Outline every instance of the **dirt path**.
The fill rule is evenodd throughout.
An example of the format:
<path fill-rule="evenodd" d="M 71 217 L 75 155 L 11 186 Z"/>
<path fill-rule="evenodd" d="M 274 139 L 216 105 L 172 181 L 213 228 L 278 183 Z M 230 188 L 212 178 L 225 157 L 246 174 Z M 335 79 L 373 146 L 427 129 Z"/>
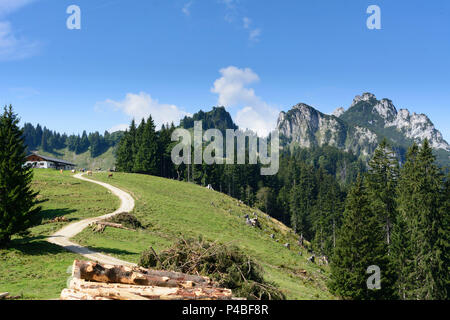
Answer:
<path fill-rule="evenodd" d="M 98 217 L 90 218 L 73 223 L 66 226 L 55 233 L 48 238 L 47 241 L 62 247 L 72 252 L 82 255 L 90 260 L 105 264 L 135 266 L 135 264 L 112 257 L 96 252 L 72 242 L 69 239 L 81 232 L 90 224 L 113 216 L 119 213 L 132 211 L 135 205 L 134 200 L 129 194 L 115 187 L 103 182 L 96 181 L 83 177 L 82 174 L 75 174 L 74 178 L 98 184 L 110 190 L 115 195 L 119 197 L 121 201 L 120 207 L 112 213 Z"/>

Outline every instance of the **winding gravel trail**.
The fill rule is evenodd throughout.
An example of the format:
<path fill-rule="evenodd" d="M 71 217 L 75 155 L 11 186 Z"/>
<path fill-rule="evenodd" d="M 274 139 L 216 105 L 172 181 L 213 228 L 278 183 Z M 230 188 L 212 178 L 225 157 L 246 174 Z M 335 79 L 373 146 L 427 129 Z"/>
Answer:
<path fill-rule="evenodd" d="M 81 255 L 90 260 L 105 264 L 135 266 L 135 264 L 112 257 L 86 248 L 70 241 L 70 239 L 82 231 L 92 223 L 108 218 L 123 212 L 131 212 L 135 205 L 134 199 L 127 193 L 118 188 L 102 182 L 96 181 L 83 177 L 82 174 L 77 174 L 72 177 L 85 181 L 98 184 L 108 189 L 121 200 L 121 205 L 116 211 L 99 217 L 89 218 L 67 225 L 49 237 L 47 241 L 62 247 L 67 250 Z"/>

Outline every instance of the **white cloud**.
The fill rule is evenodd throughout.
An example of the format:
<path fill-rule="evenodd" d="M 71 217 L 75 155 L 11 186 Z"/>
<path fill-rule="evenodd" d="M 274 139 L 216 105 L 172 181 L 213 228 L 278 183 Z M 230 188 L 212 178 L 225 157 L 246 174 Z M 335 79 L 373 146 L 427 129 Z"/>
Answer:
<path fill-rule="evenodd" d="M 259 41 L 259 38 L 261 34 L 261 29 L 251 27 L 252 23 L 252 21 L 250 18 L 246 17 L 244 17 L 243 20 L 243 25 L 244 29 L 248 30 L 249 34 L 249 38 L 250 40 L 255 42 Z"/>
<path fill-rule="evenodd" d="M 258 75 L 248 68 L 242 69 L 232 66 L 220 70 L 222 77 L 218 79 L 214 82 L 214 87 L 210 90 L 219 95 L 218 102 L 221 105 L 233 107 L 241 103 L 254 103 L 256 98 L 253 88 L 245 88 L 246 85 L 259 81 Z"/>
<path fill-rule="evenodd" d="M 253 88 L 248 88 L 247 86 L 260 80 L 258 75 L 249 68 L 241 69 L 234 66 L 230 66 L 219 70 L 222 76 L 214 82 L 214 87 L 210 90 L 214 93 L 218 94 L 218 104 L 230 108 L 242 108 L 236 112 L 236 124 L 242 129 L 250 129 L 257 132 L 258 135 L 265 136 L 270 133 L 271 130 L 275 129 L 276 121 L 279 111 L 278 109 L 270 105 L 257 96 Z"/>
<path fill-rule="evenodd" d="M 261 34 L 261 30 L 259 29 L 254 29 L 250 31 L 249 35 L 249 39 L 252 41 L 259 41 L 259 37 Z"/>
<path fill-rule="evenodd" d="M 150 95 L 144 92 L 138 93 L 140 94 L 128 93 L 123 101 L 116 101 L 109 99 L 103 102 L 97 104 L 96 109 L 100 105 L 104 105 L 111 106 L 117 110 L 124 112 L 130 119 L 134 119 L 139 123 L 143 118 L 147 118 L 151 115 L 158 129 L 162 124 L 174 122 L 175 124 L 185 116 L 189 114 L 179 109 L 177 106 L 169 104 L 161 104 L 157 99 L 153 99 Z"/>
<path fill-rule="evenodd" d="M 192 5 L 192 1 L 191 1 L 187 3 L 183 6 L 182 10 L 183 14 L 187 15 L 185 16 L 190 16 L 190 9 Z"/>
<path fill-rule="evenodd" d="M 26 39 L 22 38 L 18 38 L 13 32 L 10 22 L 0 22 L 0 61 L 17 60 L 27 58 L 35 54 L 39 49 L 41 43 L 34 41 L 30 41 Z"/>
<path fill-rule="evenodd" d="M 18 37 L 14 32 L 11 23 L 3 19 L 0 23 L 0 61 L 18 60 L 30 57 L 35 54 L 39 49 L 40 43 L 36 41 L 30 41 L 22 37 Z M 35 0 L 0 0 L 0 18 L 3 18 L 13 12 L 34 1 Z"/>
<path fill-rule="evenodd" d="M 244 28 L 247 29 L 250 27 L 251 23 L 252 22 L 250 18 L 246 17 L 244 17 L 243 20 Z"/>
<path fill-rule="evenodd" d="M 127 124 L 121 124 L 114 126 L 108 130 L 109 133 L 113 133 L 119 131 L 126 131 L 129 127 L 129 125 Z"/>
<path fill-rule="evenodd" d="M 35 0 L 0 0 L 0 17 L 5 16 L 10 13 L 19 9 L 24 6 L 29 4 Z"/>

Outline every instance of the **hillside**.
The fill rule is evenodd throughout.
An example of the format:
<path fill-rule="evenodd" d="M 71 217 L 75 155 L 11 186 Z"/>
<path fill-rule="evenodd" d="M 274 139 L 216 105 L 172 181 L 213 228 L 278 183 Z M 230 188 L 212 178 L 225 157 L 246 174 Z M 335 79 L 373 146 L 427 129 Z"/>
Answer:
<path fill-rule="evenodd" d="M 132 262 L 138 262 L 141 252 L 151 246 L 158 252 L 168 248 L 180 237 L 188 238 L 202 236 L 208 240 L 237 245 L 264 267 L 266 279 L 276 282 L 290 299 L 327 299 L 332 298 L 326 288 L 327 268 L 307 261 L 308 253 L 297 246 L 297 238 L 292 230 L 261 212 L 250 208 L 228 196 L 193 184 L 144 175 L 116 173 L 113 179 L 108 179 L 106 174 L 96 174 L 94 178 L 114 185 L 132 194 L 136 201 L 135 215 L 143 224 L 148 226 L 147 230 L 137 232 L 107 228 L 104 233 L 94 233 L 91 229 L 86 229 L 74 238 L 75 242 L 101 252 Z M 250 217 L 256 211 L 262 225 L 261 230 L 246 225 L 244 217 L 247 213 Z M 290 250 L 284 247 L 285 242 L 290 244 Z M 274 240 L 270 237 L 274 233 Z"/>
<path fill-rule="evenodd" d="M 235 130 L 239 127 L 234 123 L 230 114 L 226 111 L 225 107 L 213 107 L 211 111 L 205 112 L 201 110 L 193 115 L 192 117 L 185 116 L 180 123 L 180 127 L 187 129 L 194 128 L 194 121 L 202 121 L 202 126 L 203 130 L 207 130 L 212 128 L 220 130 L 224 133 L 226 129 L 231 129 Z"/>
<path fill-rule="evenodd" d="M 46 156 L 48 156 L 64 160 L 69 161 L 76 164 L 77 168 L 96 169 L 100 168 L 103 170 L 107 170 L 115 167 L 115 163 L 114 148 L 112 147 L 97 157 L 92 157 L 90 151 L 87 151 L 77 155 L 74 151 L 67 150 L 69 148 L 59 149 L 52 152 L 46 152 L 41 149 L 36 150 L 37 153 Z"/>
<path fill-rule="evenodd" d="M 74 179 L 69 172 L 60 173 L 54 170 L 36 169 L 34 172 L 33 189 L 40 192 L 39 198 L 46 201 L 42 203 L 42 220 L 40 225 L 30 229 L 30 233 L 27 237 L 14 236 L 8 248 L 0 249 L 0 292 L 10 292 L 11 296 L 21 295 L 23 299 L 55 299 L 59 297 L 61 290 L 66 286 L 66 282 L 70 274 L 66 272 L 72 264 L 74 259 L 82 259 L 82 256 L 68 252 L 58 246 L 45 241 L 45 238 L 69 223 L 111 212 L 119 205 L 119 200 L 102 187 L 91 183 Z M 69 221 L 49 223 L 55 217 L 64 217 Z"/>

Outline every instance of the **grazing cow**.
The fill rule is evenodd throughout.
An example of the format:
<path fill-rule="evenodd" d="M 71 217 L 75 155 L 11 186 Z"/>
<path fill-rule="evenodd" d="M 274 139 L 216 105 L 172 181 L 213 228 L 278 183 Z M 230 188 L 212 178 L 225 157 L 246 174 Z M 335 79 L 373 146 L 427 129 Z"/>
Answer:
<path fill-rule="evenodd" d="M 303 247 L 304 241 L 303 234 L 301 234 L 300 238 L 299 236 L 298 245 L 302 247 Z"/>
<path fill-rule="evenodd" d="M 288 243 L 284 244 L 284 248 L 285 247 L 288 249 L 290 249 L 290 245 L 291 244 Z"/>
<path fill-rule="evenodd" d="M 322 256 L 319 260 L 320 264 L 324 265 L 328 265 L 329 261 L 328 263 L 328 258 L 326 256 Z"/>
<path fill-rule="evenodd" d="M 90 176 L 92 176 L 93 172 L 92 174 L 92 171 L 88 170 L 90 171 L 87 171 L 87 175 Z"/>
<path fill-rule="evenodd" d="M 250 219 L 248 214 L 246 214 L 244 218 L 246 219 L 246 224 L 253 227 L 261 228 L 260 224 L 257 217 L 253 219 Z"/>
<path fill-rule="evenodd" d="M 109 173 L 108 176 L 108 178 L 112 178 L 113 177 L 113 173 Z"/>

